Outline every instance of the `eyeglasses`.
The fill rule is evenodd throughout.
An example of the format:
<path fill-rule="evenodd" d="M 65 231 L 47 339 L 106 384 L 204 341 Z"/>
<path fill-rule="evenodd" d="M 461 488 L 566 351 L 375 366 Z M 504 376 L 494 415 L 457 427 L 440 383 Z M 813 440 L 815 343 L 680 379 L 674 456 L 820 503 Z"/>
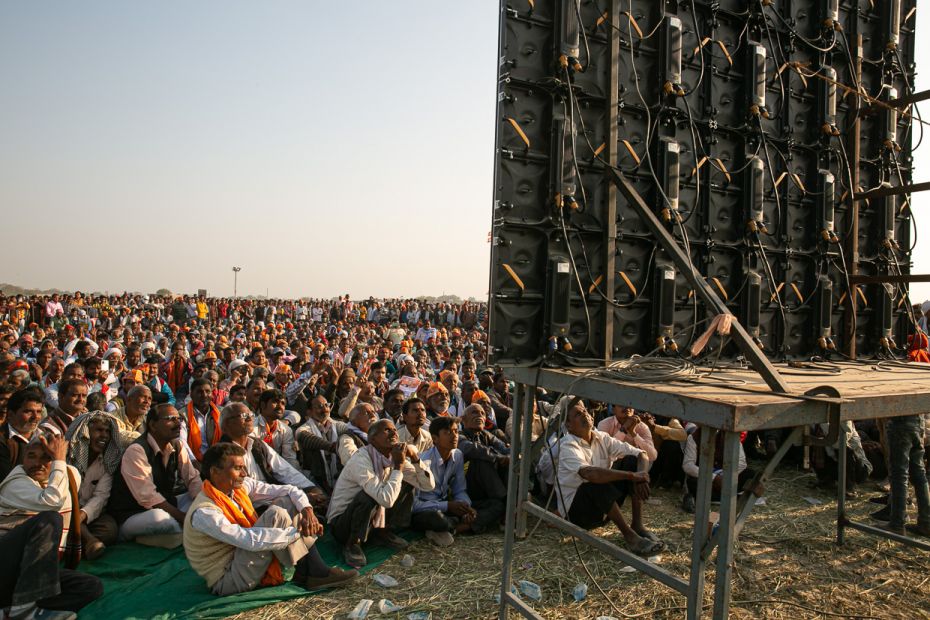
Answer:
<path fill-rule="evenodd" d="M 166 421 L 179 421 L 181 420 L 180 416 L 176 415 L 172 416 L 167 416 L 159 418 L 159 420 Z"/>

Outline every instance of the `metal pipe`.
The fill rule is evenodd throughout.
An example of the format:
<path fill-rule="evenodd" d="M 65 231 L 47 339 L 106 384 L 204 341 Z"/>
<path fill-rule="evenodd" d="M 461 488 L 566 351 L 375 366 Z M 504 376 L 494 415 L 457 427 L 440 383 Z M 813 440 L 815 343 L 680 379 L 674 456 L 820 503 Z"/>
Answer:
<path fill-rule="evenodd" d="M 650 562 L 591 533 L 531 502 L 526 502 L 523 507 L 528 513 L 545 521 L 556 528 L 572 536 L 614 558 L 628 565 L 684 595 L 689 591 L 689 583 L 657 565 Z"/>
<path fill-rule="evenodd" d="M 837 544 L 841 546 L 845 544 L 846 507 L 845 503 L 846 497 L 847 462 L 846 463 L 847 449 L 847 432 L 845 426 L 841 431 L 840 441 L 837 452 L 838 465 L 837 490 L 837 534 L 836 536 Z"/>
<path fill-rule="evenodd" d="M 851 221 L 851 232 L 846 240 L 847 250 L 845 254 L 846 262 L 846 269 L 851 279 L 858 274 L 859 252 L 859 202 L 856 196 L 859 186 L 860 134 L 860 124 L 859 113 L 861 106 L 861 99 L 857 96 L 855 100 L 857 115 L 849 133 L 851 161 L 847 162 L 850 168 L 851 180 L 849 217 Z M 857 285 L 850 281 L 850 290 L 846 300 L 846 310 L 844 318 L 844 326 L 847 354 L 852 360 L 857 357 L 856 333 L 857 319 Z M 862 72 L 862 34 L 856 34 L 856 43 L 855 70 L 857 74 L 857 84 L 861 84 Z"/>
<path fill-rule="evenodd" d="M 712 496 L 712 486 L 713 468 L 709 467 L 699 468 L 697 491 L 695 499 L 695 513 L 691 556 L 690 585 L 687 595 L 687 620 L 697 620 L 702 616 L 705 579 L 705 558 L 702 553 L 708 538 L 709 515 Z M 717 430 L 708 426 L 701 427 L 700 462 L 704 463 L 713 462 L 714 451 Z"/>
<path fill-rule="evenodd" d="M 499 620 L 506 620 L 508 615 L 507 608 L 512 581 L 511 575 L 514 543 L 517 502 L 516 503 L 518 469 L 520 461 L 518 457 L 520 452 L 520 426 L 521 422 L 520 407 L 522 403 L 522 384 L 517 384 L 514 397 L 513 441 L 508 472 L 505 525 L 501 577 L 501 593 L 499 611 Z"/>
<path fill-rule="evenodd" d="M 740 433 L 726 431 L 724 435 L 723 458 L 723 470 L 720 475 L 721 486 L 720 517 L 718 529 L 718 545 L 716 563 L 716 577 L 714 601 L 714 618 L 725 619 L 729 617 L 729 610 L 732 584 L 731 577 L 734 560 L 734 534 L 736 514 L 736 501 L 738 490 L 738 471 L 740 444 Z M 701 467 L 713 468 L 713 460 L 701 462 Z"/>

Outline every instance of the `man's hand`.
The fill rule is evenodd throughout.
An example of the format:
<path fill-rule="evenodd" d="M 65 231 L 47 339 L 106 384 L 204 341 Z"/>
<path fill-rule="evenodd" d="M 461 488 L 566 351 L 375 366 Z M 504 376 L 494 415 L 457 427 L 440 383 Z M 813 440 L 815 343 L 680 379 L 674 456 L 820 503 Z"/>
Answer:
<path fill-rule="evenodd" d="M 654 416 L 650 413 L 644 412 L 641 416 L 643 423 L 649 428 L 650 432 L 654 432 L 656 424 Z"/>
<path fill-rule="evenodd" d="M 406 459 L 406 443 L 398 443 L 392 447 L 392 460 L 394 468 L 400 469 L 405 461 Z"/>
<path fill-rule="evenodd" d="M 412 444 L 405 444 L 406 448 L 405 452 L 406 456 L 412 463 L 416 463 L 420 460 L 418 451 L 416 447 Z"/>
<path fill-rule="evenodd" d="M 633 483 L 633 494 L 636 499 L 645 500 L 650 497 L 650 488 L 649 484 L 650 480 L 648 473 L 643 471 L 633 473 L 631 480 Z"/>
<path fill-rule="evenodd" d="M 65 461 L 67 456 L 68 442 L 60 435 L 56 433 L 54 434 L 40 436 L 40 441 L 47 454 L 51 457 L 53 461 Z"/>
<path fill-rule="evenodd" d="M 452 500 L 447 503 L 447 511 L 454 516 L 462 517 L 468 512 L 471 507 L 463 501 L 456 500 Z"/>
<path fill-rule="evenodd" d="M 323 527 L 317 519 L 313 511 L 312 507 L 307 507 L 302 510 L 298 518 L 298 529 L 302 536 L 321 536 L 323 533 Z"/>
<path fill-rule="evenodd" d="M 637 425 L 642 421 L 638 416 L 634 414 L 627 417 L 622 424 L 622 427 L 625 433 L 632 434 Z"/>

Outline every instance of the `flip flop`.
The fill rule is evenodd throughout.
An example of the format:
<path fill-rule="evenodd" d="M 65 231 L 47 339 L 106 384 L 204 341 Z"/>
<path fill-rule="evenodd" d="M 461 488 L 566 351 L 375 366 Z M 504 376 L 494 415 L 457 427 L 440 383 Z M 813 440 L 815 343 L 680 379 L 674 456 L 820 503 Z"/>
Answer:
<path fill-rule="evenodd" d="M 641 537 L 648 540 L 654 542 L 661 542 L 659 538 L 652 532 L 647 530 L 644 530 L 635 532 Z"/>

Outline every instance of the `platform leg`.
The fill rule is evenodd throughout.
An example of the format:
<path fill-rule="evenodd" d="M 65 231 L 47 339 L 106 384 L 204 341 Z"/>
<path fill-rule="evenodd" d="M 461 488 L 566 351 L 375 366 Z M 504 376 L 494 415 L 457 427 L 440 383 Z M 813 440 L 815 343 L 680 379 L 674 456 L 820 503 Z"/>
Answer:
<path fill-rule="evenodd" d="M 847 427 L 841 423 L 838 441 L 837 458 L 838 473 L 837 484 L 837 530 L 836 539 L 837 545 L 845 545 L 846 504 L 847 456 Z"/>
<path fill-rule="evenodd" d="M 516 503 L 517 508 L 516 523 L 516 538 L 523 539 L 527 534 L 527 513 L 522 509 L 523 505 L 528 499 L 529 477 L 533 467 L 532 458 L 533 445 L 532 441 L 534 394 L 530 390 L 535 390 L 535 386 L 525 385 L 521 406 L 522 418 L 522 427 L 520 447 L 520 467 L 518 481 L 518 493 Z M 518 410 L 515 406 L 514 413 Z"/>
<path fill-rule="evenodd" d="M 520 413 L 523 402 L 523 385 L 517 383 L 514 396 L 511 455 L 508 473 L 505 526 L 501 575 L 499 615 L 499 620 L 506 620 L 508 616 L 508 595 L 512 582 L 512 568 L 516 515 L 518 507 L 517 502 L 519 469 L 520 463 L 520 438 L 522 417 Z"/>
<path fill-rule="evenodd" d="M 738 491 L 738 471 L 740 444 L 740 434 L 735 432 L 726 431 L 724 435 L 724 454 L 723 471 L 720 475 L 721 483 L 720 519 L 718 531 L 718 542 L 716 562 L 716 578 L 714 604 L 714 618 L 724 620 L 729 617 L 729 609 L 731 593 L 731 579 L 734 555 L 735 537 L 736 503 Z M 702 463 L 712 464 L 712 461 L 702 461 L 701 468 L 708 467 Z"/>
<path fill-rule="evenodd" d="M 713 467 L 708 467 L 699 468 L 697 491 L 695 499 L 695 509 L 690 576 L 690 584 L 687 596 L 687 620 L 698 620 L 702 614 L 705 579 L 705 563 L 702 555 L 702 551 L 708 537 L 708 526 L 712 488 Z M 707 427 L 701 427 L 700 463 L 713 463 L 714 449 L 717 430 Z"/>

